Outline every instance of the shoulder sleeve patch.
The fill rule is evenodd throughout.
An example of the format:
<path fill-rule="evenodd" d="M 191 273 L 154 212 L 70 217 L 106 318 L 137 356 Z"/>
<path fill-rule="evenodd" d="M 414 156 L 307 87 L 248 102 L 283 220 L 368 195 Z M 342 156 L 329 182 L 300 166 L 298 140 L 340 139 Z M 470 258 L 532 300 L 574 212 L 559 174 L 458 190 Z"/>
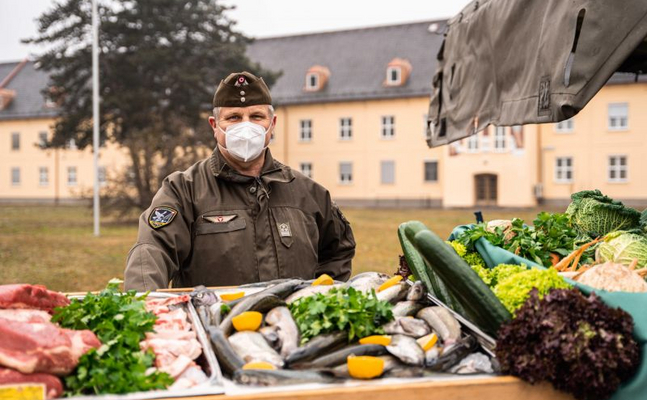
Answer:
<path fill-rule="evenodd" d="M 171 223 L 179 212 L 172 207 L 162 206 L 153 209 L 149 216 L 148 221 L 149 225 L 154 229 L 158 229 Z"/>

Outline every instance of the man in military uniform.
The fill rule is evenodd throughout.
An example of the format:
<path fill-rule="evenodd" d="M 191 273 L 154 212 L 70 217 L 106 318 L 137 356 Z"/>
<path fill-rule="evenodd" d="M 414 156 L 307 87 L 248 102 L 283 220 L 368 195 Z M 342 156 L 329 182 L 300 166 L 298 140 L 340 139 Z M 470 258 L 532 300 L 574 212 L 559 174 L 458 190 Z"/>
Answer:
<path fill-rule="evenodd" d="M 218 145 L 210 157 L 197 163 L 185 171 L 173 173 L 166 178 L 149 207 L 140 217 L 138 239 L 128 255 L 125 277 L 125 288 L 145 291 L 168 287 L 171 280 L 174 287 L 223 286 L 294 277 L 309 279 L 325 273 L 339 280 L 347 280 L 351 273 L 351 261 L 355 251 L 355 243 L 350 225 L 334 202 L 325 188 L 310 179 L 273 159 L 268 146 L 277 118 L 274 114 L 270 92 L 263 80 L 247 72 L 231 74 L 219 84 L 213 99 L 214 115 L 208 118 Z"/>

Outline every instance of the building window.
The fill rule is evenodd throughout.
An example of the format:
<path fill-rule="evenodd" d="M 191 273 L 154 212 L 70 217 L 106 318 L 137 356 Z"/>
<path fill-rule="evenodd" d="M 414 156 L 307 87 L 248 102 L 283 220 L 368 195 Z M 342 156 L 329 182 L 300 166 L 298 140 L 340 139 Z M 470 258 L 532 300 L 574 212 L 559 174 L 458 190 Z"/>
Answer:
<path fill-rule="evenodd" d="M 351 162 L 342 162 L 339 164 L 340 168 L 339 167 L 340 175 L 340 183 L 343 184 L 348 184 L 352 183 L 353 176 L 353 172 L 352 171 L 353 167 Z"/>
<path fill-rule="evenodd" d="M 350 118 L 341 118 L 340 121 L 340 139 L 345 140 L 350 140 L 352 137 L 352 119 Z"/>
<path fill-rule="evenodd" d="M 39 185 L 42 186 L 46 186 L 49 184 L 48 169 L 47 167 L 39 167 Z"/>
<path fill-rule="evenodd" d="M 384 139 L 391 139 L 393 138 L 395 134 L 394 127 L 394 116 L 383 116 L 382 119 L 381 137 Z"/>
<path fill-rule="evenodd" d="M 68 167 L 67 170 L 67 182 L 68 186 L 73 186 L 77 185 L 77 168 L 75 167 Z"/>
<path fill-rule="evenodd" d="M 307 142 L 311 141 L 312 139 L 312 121 L 310 120 L 301 120 L 300 123 L 300 133 L 299 137 L 300 141 Z"/>
<path fill-rule="evenodd" d="M 608 130 L 626 130 L 628 127 L 628 103 L 611 103 L 608 107 Z"/>
<path fill-rule="evenodd" d="M 467 148 L 468 152 L 473 152 L 471 153 L 477 152 L 479 148 L 479 143 L 478 136 L 479 135 L 475 134 L 467 138 Z"/>
<path fill-rule="evenodd" d="M 41 148 L 45 148 L 47 144 L 48 139 L 48 135 L 47 132 L 41 132 L 39 133 L 39 137 L 38 146 Z"/>
<path fill-rule="evenodd" d="M 381 184 L 391 184 L 395 183 L 395 161 L 381 161 Z"/>
<path fill-rule="evenodd" d="M 627 182 L 628 172 L 627 156 L 609 156 L 608 173 L 608 178 L 609 182 Z"/>
<path fill-rule="evenodd" d="M 555 125 L 555 132 L 560 133 L 569 133 L 573 132 L 574 128 L 574 122 L 573 118 L 571 118 L 560 122 Z"/>
<path fill-rule="evenodd" d="M 497 126 L 494 130 L 494 147 L 495 151 L 499 151 L 500 152 L 505 150 L 506 148 L 506 131 L 505 127 L 501 127 Z"/>
<path fill-rule="evenodd" d="M 425 161 L 424 164 L 424 181 L 427 182 L 437 182 L 438 180 L 438 162 L 436 161 Z"/>
<path fill-rule="evenodd" d="M 431 131 L 432 130 L 428 129 L 428 114 L 423 114 L 423 136 L 425 139 L 426 140 L 430 140 L 431 138 Z"/>
<path fill-rule="evenodd" d="M 387 68 L 387 80 L 386 78 L 387 85 L 400 85 L 402 80 L 402 68 L 398 66 L 391 66 Z"/>
<path fill-rule="evenodd" d="M 306 90 L 318 90 L 319 88 L 319 74 L 317 73 L 308 73 L 306 76 Z"/>
<path fill-rule="evenodd" d="M 107 168 L 103 166 L 99 166 L 98 169 L 98 181 L 100 185 L 105 185 L 107 182 L 106 169 Z"/>
<path fill-rule="evenodd" d="M 555 172 L 555 181 L 559 183 L 571 183 L 573 179 L 573 162 L 572 157 L 556 157 Z"/>
<path fill-rule="evenodd" d="M 13 132 L 11 136 L 11 149 L 16 151 L 19 150 L 20 150 L 20 133 L 16 132 Z"/>
<path fill-rule="evenodd" d="M 312 163 L 308 162 L 302 162 L 304 163 L 300 163 L 300 171 L 306 176 L 310 178 L 312 178 Z"/>
<path fill-rule="evenodd" d="M 13 167 L 11 170 L 11 181 L 13 186 L 19 186 L 21 182 L 21 178 L 20 169 L 19 167 Z"/>

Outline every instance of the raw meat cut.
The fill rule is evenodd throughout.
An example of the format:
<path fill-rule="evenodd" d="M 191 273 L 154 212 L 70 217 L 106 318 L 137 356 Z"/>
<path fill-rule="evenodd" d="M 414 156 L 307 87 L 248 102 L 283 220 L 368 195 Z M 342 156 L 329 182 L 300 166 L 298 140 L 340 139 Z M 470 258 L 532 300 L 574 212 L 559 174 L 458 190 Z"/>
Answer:
<path fill-rule="evenodd" d="M 39 309 L 51 313 L 55 307 L 67 306 L 70 302 L 68 298 L 61 293 L 47 290 L 44 286 L 40 285 L 18 284 L 12 284 L 10 285 L 0 285 L 0 309 L 4 309 L 8 308 L 15 309 Z"/>
<path fill-rule="evenodd" d="M 24 322 L 40 323 L 49 322 L 51 319 L 51 315 L 45 311 L 40 310 L 22 309 L 0 309 L 0 318 Z"/>
<path fill-rule="evenodd" d="M 77 364 L 80 356 L 92 348 L 98 348 L 101 344 L 97 337 L 89 330 L 77 331 L 61 328 L 49 322 L 39 323 L 23 322 L 0 318 L 0 362 L 0 366 L 6 366 L 27 374 L 37 372 L 44 372 L 59 375 L 69 374 Z"/>
<path fill-rule="evenodd" d="M 48 374 L 40 373 L 26 374 L 10 369 L 0 367 L 0 386 L 7 385 L 22 384 L 29 383 L 44 384 L 46 387 L 45 394 L 48 399 L 59 397 L 63 391 L 62 382 L 58 377 Z"/>

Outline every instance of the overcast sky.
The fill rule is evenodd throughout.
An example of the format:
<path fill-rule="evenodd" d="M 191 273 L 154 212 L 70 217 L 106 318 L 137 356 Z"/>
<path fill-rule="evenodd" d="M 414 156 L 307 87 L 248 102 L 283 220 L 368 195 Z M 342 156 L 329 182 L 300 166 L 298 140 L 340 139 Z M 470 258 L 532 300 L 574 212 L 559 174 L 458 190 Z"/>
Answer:
<path fill-rule="evenodd" d="M 249 36 L 256 37 L 277 36 L 401 23 L 435 19 L 448 18 L 458 13 L 470 1 L 466 0 L 405 0 L 391 1 L 383 0 L 363 1 L 341 0 L 227 0 L 222 4 L 235 5 L 236 9 L 228 12 L 229 17 L 238 22 L 238 29 Z M 39 48 L 21 44 L 20 39 L 36 35 L 36 26 L 35 19 L 54 4 L 54 0 L 0 0 L 0 61 L 16 61 L 38 52 Z"/>

